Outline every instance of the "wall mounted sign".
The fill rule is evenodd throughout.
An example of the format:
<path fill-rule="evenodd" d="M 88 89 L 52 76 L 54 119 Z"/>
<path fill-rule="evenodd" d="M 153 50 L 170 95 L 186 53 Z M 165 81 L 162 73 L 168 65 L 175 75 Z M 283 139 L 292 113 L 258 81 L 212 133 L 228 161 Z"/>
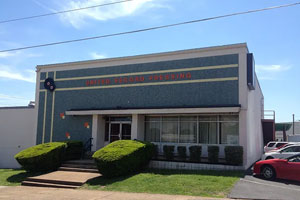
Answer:
<path fill-rule="evenodd" d="M 44 87 L 48 90 L 52 92 L 53 91 L 54 91 L 56 87 L 53 79 L 51 78 L 47 78 L 44 83 Z"/>

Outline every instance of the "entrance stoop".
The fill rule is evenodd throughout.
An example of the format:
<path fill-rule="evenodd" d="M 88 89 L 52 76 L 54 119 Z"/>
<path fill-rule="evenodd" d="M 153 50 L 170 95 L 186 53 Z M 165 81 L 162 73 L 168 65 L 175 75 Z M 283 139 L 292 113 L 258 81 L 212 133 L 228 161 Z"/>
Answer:
<path fill-rule="evenodd" d="M 46 174 L 34 177 L 28 177 L 24 182 L 23 180 L 22 185 L 27 186 L 48 187 L 61 188 L 76 189 L 84 184 L 90 179 L 102 176 L 99 173 L 93 160 L 73 160 L 71 161 L 67 161 L 56 171 Z"/>

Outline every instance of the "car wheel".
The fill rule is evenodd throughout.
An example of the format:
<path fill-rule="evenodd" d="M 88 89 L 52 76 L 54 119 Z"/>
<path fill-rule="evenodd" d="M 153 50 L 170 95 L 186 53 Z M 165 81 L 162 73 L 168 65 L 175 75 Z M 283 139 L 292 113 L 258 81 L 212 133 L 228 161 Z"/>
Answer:
<path fill-rule="evenodd" d="M 270 156 L 265 159 L 266 160 L 270 159 L 274 159 L 274 158 Z"/>
<path fill-rule="evenodd" d="M 272 167 L 268 165 L 266 167 L 265 165 L 262 169 L 262 174 L 264 178 L 268 180 L 271 180 L 275 179 L 276 175 L 276 173 L 273 167 Z"/>

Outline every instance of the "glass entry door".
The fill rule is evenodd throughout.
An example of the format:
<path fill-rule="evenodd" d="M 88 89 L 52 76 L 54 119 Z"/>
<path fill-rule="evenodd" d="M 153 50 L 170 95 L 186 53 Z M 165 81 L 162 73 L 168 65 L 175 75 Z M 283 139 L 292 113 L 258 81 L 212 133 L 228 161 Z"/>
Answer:
<path fill-rule="evenodd" d="M 131 138 L 131 123 L 127 122 L 111 122 L 110 125 L 110 143 L 114 141 L 122 139 L 123 140 L 130 140 Z"/>

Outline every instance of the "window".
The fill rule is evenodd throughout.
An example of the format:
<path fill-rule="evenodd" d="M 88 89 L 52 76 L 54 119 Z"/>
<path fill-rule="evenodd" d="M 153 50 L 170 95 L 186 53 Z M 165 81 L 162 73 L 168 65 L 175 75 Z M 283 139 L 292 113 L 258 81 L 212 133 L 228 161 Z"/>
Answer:
<path fill-rule="evenodd" d="M 146 116 L 145 121 L 145 140 L 151 142 L 159 142 L 182 143 L 190 143 L 213 144 L 239 144 L 239 130 L 238 115 L 214 115 L 202 116 L 204 115 L 197 116 L 192 115 L 188 116 Z"/>
<path fill-rule="evenodd" d="M 220 116 L 220 138 L 221 144 L 238 144 L 239 142 L 239 132 L 238 117 L 236 116 Z"/>
<path fill-rule="evenodd" d="M 197 143 L 197 117 L 195 116 L 190 117 L 184 116 L 185 117 L 180 117 L 180 126 L 179 139 L 179 143 Z"/>
<path fill-rule="evenodd" d="M 274 142 L 270 142 L 267 146 L 268 147 L 272 147 L 275 143 Z"/>
<path fill-rule="evenodd" d="M 293 147 L 289 147 L 287 148 L 282 150 L 281 152 L 284 153 L 290 152 L 294 152 L 294 151 Z"/>
<path fill-rule="evenodd" d="M 280 142 L 278 143 L 277 143 L 275 147 L 280 147 L 288 143 L 284 143 Z"/>
<path fill-rule="evenodd" d="M 160 133 L 161 129 L 160 127 L 161 121 L 161 117 L 154 117 L 150 116 L 149 118 L 148 115 L 145 119 L 145 140 L 151 142 L 160 142 Z"/>
<path fill-rule="evenodd" d="M 199 143 L 208 144 L 217 144 L 217 117 L 215 116 L 199 116 Z"/>
<path fill-rule="evenodd" d="M 174 142 L 172 143 L 178 142 L 178 117 L 162 117 L 162 130 L 161 141 L 164 142 Z"/>

